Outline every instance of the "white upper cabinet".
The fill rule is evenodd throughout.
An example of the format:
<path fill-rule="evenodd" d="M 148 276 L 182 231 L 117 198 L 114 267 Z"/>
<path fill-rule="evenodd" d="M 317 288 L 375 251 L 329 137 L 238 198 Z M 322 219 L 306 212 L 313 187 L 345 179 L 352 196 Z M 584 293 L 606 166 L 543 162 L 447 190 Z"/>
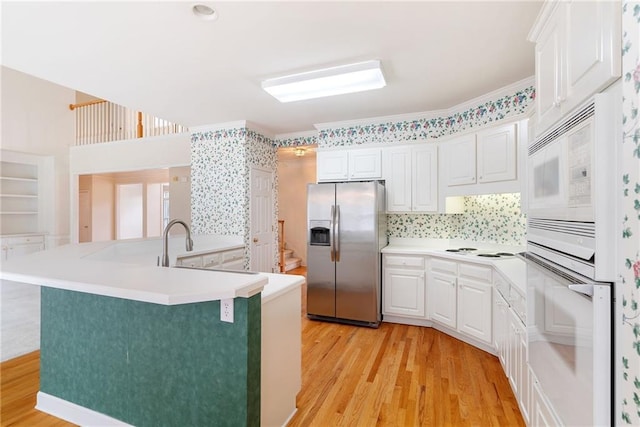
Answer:
<path fill-rule="evenodd" d="M 421 144 L 413 147 L 403 146 L 384 149 L 384 178 L 386 182 L 387 212 L 437 212 L 437 147 L 432 144 Z"/>
<path fill-rule="evenodd" d="M 477 134 L 477 183 L 485 183 L 512 180 L 517 178 L 516 156 L 517 148 L 516 144 L 515 125 L 511 124 L 493 129 L 486 130 Z"/>
<path fill-rule="evenodd" d="M 446 173 L 447 179 L 446 181 L 448 186 L 476 184 L 476 134 L 469 134 L 454 139 L 446 143 L 441 147 L 444 154 L 442 161 L 442 166 Z"/>
<path fill-rule="evenodd" d="M 602 90 L 621 75 L 621 20 L 620 2 L 612 1 L 561 1 L 545 3 L 538 20 L 529 34 L 529 40 L 536 43 L 535 49 L 536 99 L 537 122 L 536 131 L 538 135 L 545 131 L 554 123 L 592 95 Z"/>
<path fill-rule="evenodd" d="M 468 134 L 442 143 L 440 161 L 447 187 L 465 186 L 517 180 L 517 147 L 516 124 L 512 123 L 472 134 Z M 466 190 L 459 190 L 458 193 L 462 194 Z"/>
<path fill-rule="evenodd" d="M 371 148 L 369 149 L 335 150 L 317 151 L 317 178 L 318 182 L 333 182 L 338 181 L 380 179 L 382 178 L 382 171 L 381 148 Z"/>

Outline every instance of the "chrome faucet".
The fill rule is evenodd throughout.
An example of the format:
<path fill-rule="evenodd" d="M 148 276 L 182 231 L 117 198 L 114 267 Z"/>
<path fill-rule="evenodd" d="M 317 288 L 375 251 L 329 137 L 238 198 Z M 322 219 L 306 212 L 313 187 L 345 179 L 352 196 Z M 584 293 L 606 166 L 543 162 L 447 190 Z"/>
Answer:
<path fill-rule="evenodd" d="M 189 228 L 187 224 L 182 220 L 174 219 L 169 222 L 165 228 L 163 232 L 163 242 L 162 265 L 164 267 L 169 267 L 168 242 L 168 234 L 170 229 L 174 224 L 178 223 L 182 225 L 185 229 L 187 234 L 186 237 L 186 251 L 193 251 L 193 241 L 191 237 L 191 233 Z"/>

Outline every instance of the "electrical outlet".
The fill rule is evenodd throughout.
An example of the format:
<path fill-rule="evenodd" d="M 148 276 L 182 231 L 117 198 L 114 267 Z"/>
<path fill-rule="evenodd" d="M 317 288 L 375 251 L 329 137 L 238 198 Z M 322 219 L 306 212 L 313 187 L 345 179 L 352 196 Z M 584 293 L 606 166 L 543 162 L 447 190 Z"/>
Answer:
<path fill-rule="evenodd" d="M 234 308 L 233 299 L 232 298 L 228 299 L 221 299 L 220 311 L 221 321 L 232 323 L 234 322 Z"/>

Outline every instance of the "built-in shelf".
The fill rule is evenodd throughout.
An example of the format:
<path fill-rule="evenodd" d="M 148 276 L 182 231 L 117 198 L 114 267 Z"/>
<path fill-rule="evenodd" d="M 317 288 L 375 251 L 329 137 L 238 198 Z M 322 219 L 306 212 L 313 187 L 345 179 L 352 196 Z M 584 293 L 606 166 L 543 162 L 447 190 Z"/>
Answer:
<path fill-rule="evenodd" d="M 21 153 L 17 153 L 3 150 L 0 165 L 0 213 L 2 221 L 0 223 L 0 234 L 36 233 L 44 230 L 41 217 L 43 198 L 47 193 L 42 188 L 45 181 L 42 174 L 45 157 Z"/>

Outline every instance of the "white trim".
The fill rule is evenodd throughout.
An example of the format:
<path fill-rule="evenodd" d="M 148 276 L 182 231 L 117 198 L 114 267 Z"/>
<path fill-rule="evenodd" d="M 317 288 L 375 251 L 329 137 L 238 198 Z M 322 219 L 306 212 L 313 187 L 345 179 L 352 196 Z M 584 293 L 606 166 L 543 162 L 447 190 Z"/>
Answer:
<path fill-rule="evenodd" d="M 87 427 L 121 426 L 126 426 L 133 427 L 131 425 L 111 417 L 62 399 L 40 391 L 37 394 L 37 400 L 36 409 L 75 424 Z"/>
<path fill-rule="evenodd" d="M 210 124 L 198 126 L 193 126 L 189 127 L 189 130 L 192 135 L 196 133 L 201 133 L 209 131 L 219 130 L 224 129 L 228 129 L 247 128 L 247 120 L 238 120 L 240 121 L 224 122 L 225 123 Z"/>
<path fill-rule="evenodd" d="M 545 1 L 530 31 L 527 36 L 527 40 L 531 42 L 536 42 L 540 35 L 547 22 L 558 7 L 561 2 L 557 1 Z"/>
<path fill-rule="evenodd" d="M 308 130 L 310 131 L 290 132 L 292 133 L 276 134 L 274 137 L 275 140 L 291 139 L 300 138 L 314 137 L 315 135 L 317 138 L 318 132 L 315 130 Z"/>

